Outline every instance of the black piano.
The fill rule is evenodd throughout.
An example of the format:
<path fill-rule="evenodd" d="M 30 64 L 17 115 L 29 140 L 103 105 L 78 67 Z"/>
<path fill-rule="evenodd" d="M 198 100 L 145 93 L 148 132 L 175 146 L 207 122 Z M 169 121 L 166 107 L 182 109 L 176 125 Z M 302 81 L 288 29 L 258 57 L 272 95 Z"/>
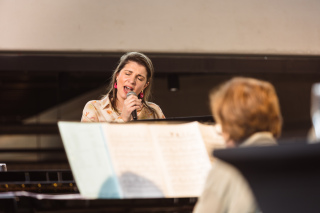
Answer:
<path fill-rule="evenodd" d="M 179 212 L 183 213 L 192 212 L 194 206 L 196 202 L 197 198 L 170 198 L 148 199 L 102 199 L 92 200 L 83 198 L 79 193 L 77 187 L 70 170 L 54 170 L 50 171 L 14 171 L 0 172 L 0 212 L 10 213 L 13 212 L 19 213 L 32 212 Z"/>
<path fill-rule="evenodd" d="M 251 147 L 239 149 L 232 149 L 216 150 L 214 153 L 215 156 L 232 164 L 237 167 L 242 172 L 249 182 L 260 206 L 264 213 L 273 212 L 320 212 L 320 206 L 316 199 L 319 194 L 319 162 L 320 144 L 309 145 L 305 141 L 297 142 L 293 144 L 284 143 L 276 147 Z M 0 212 L 14 212 L 18 213 L 33 212 L 119 212 L 135 212 L 139 213 L 148 212 L 160 213 L 161 212 L 173 212 L 191 213 L 197 200 L 195 197 L 187 198 L 131 199 L 97 199 L 93 200 L 84 198 L 80 195 L 70 169 L 56 170 L 45 170 L 11 171 L 9 162 L 7 172 L 0 172 Z M 200 118 L 181 118 L 180 121 L 191 121 L 196 120 L 204 122 L 213 122 L 212 116 L 205 116 Z M 9 152 L 14 150 L 1 149 L 0 152 L 4 153 Z M 28 152 L 36 151 L 38 150 L 24 150 Z M 280 195 L 279 199 L 274 195 Z M 41 150 L 47 152 L 51 152 L 48 150 Z M 60 150 L 50 150 L 56 152 Z M 173 119 L 175 122 L 180 120 Z"/>
<path fill-rule="evenodd" d="M 126 212 L 152 212 L 156 213 L 164 212 L 191 213 L 197 200 L 195 197 L 187 198 L 129 199 L 100 199 L 92 200 L 83 198 L 79 193 L 78 189 L 70 169 L 54 170 L 24 170 L 14 171 L 10 170 L 10 162 L 7 163 L 8 171 L 4 172 L 0 172 L 0 212 L 10 213 L 13 212 L 17 213 L 34 212 Z M 169 118 L 161 120 L 151 120 L 133 121 L 136 122 L 184 122 L 197 121 L 205 123 L 214 123 L 213 116 L 196 116 L 192 117 Z M 49 149 L 1 149 L 0 153 L 12 153 L 10 152 L 27 153 L 38 152 L 65 155 L 64 149 Z M 44 124 L 38 132 L 58 133 L 58 129 L 56 125 L 45 126 Z M 28 132 L 28 126 L 20 131 Z M 2 130 L 9 132 L 9 130 L 2 126 Z"/>

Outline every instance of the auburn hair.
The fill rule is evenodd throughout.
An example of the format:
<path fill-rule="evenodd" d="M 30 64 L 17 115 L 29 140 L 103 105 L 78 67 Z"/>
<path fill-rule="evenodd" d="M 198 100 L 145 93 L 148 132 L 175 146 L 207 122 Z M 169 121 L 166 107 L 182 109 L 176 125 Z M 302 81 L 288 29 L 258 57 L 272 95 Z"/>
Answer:
<path fill-rule="evenodd" d="M 251 78 L 240 77 L 236 77 L 224 83 L 219 87 L 210 92 L 210 103 L 212 112 L 216 122 L 221 124 L 222 131 L 229 135 L 229 139 L 233 140 L 237 145 L 253 134 L 257 132 L 267 131 L 272 133 L 275 138 L 279 137 L 281 135 L 282 121 L 282 116 L 280 110 L 278 98 L 275 90 L 271 83 L 264 81 Z"/>

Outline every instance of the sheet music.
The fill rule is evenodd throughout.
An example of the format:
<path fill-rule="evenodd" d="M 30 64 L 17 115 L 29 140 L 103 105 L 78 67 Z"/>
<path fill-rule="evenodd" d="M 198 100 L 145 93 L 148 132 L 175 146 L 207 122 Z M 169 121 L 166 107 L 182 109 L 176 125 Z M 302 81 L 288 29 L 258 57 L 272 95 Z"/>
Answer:
<path fill-rule="evenodd" d="M 206 177 L 211 166 L 200 132 L 199 127 L 197 122 L 192 122 L 194 123 L 174 125 L 176 124 L 150 126 L 153 136 L 153 138 L 158 144 L 163 162 L 167 172 L 166 177 L 169 188 L 168 197 L 188 197 L 199 196 L 202 190 Z"/>
<path fill-rule="evenodd" d="M 103 130 L 108 144 L 110 155 L 113 160 L 115 171 L 120 180 L 120 184 L 122 188 L 124 197 L 127 198 L 160 197 L 164 197 L 165 191 L 166 191 L 163 176 L 163 171 L 159 170 L 159 159 L 157 158 L 156 149 L 148 128 L 148 125 L 142 124 L 103 124 Z"/>
<path fill-rule="evenodd" d="M 79 189 L 80 193 L 88 198 L 105 198 L 109 197 L 113 198 L 117 198 L 121 197 L 121 191 L 115 178 L 113 169 L 109 158 L 108 157 L 108 152 L 100 127 L 101 124 L 95 123 L 63 122 L 58 123 L 62 139 L 75 180 Z"/>
<path fill-rule="evenodd" d="M 221 126 L 217 124 L 213 125 L 205 124 L 198 123 L 200 132 L 201 132 L 202 138 L 206 147 L 207 152 L 211 162 L 213 162 L 214 161 L 213 152 L 214 149 L 223 148 L 227 147 L 226 146 L 225 141 L 222 135 Z"/>
<path fill-rule="evenodd" d="M 208 172 L 211 166 L 199 127 L 199 122 L 184 124 L 122 124 L 98 123 L 59 122 L 59 127 L 67 155 L 78 187 L 82 195 L 88 198 L 144 198 L 177 197 L 192 197 L 199 196 L 201 192 Z"/>

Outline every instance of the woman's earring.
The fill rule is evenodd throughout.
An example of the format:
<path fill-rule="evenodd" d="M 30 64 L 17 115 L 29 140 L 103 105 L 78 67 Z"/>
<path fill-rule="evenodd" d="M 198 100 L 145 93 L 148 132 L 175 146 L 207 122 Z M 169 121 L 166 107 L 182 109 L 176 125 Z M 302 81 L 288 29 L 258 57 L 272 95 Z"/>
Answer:
<path fill-rule="evenodd" d="M 141 99 L 144 97 L 143 91 L 141 91 L 141 93 L 139 95 Z"/>
<path fill-rule="evenodd" d="M 114 88 L 117 89 L 117 82 L 114 83 Z"/>

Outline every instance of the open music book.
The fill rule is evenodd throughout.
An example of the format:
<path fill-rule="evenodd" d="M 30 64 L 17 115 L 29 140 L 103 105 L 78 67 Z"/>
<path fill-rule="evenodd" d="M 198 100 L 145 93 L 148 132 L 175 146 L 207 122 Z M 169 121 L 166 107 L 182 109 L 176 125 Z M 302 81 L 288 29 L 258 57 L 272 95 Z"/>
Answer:
<path fill-rule="evenodd" d="M 64 146 L 73 174 L 81 195 L 87 198 L 152 198 L 175 197 L 196 197 L 200 195 L 208 172 L 211 167 L 209 156 L 212 152 L 213 145 L 224 146 L 221 138 L 215 131 L 214 126 L 201 124 L 196 122 L 181 124 L 129 123 L 122 124 L 110 123 L 59 122 L 58 124 Z"/>

